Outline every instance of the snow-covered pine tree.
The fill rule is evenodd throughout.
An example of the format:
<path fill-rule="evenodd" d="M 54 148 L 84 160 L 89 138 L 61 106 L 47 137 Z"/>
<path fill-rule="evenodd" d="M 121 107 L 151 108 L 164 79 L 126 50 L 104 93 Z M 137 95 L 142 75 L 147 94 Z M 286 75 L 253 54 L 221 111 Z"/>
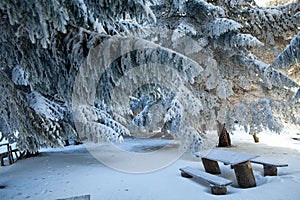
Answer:
<path fill-rule="evenodd" d="M 279 68 L 289 72 L 290 76 L 292 76 L 295 80 L 295 81 L 299 82 L 299 71 L 300 51 L 300 31 L 291 41 L 289 45 L 285 48 L 283 52 L 280 53 L 276 59 L 270 66 L 270 67 L 275 68 Z M 300 96 L 300 88 L 298 88 L 298 90 L 294 98 L 294 101 L 298 101 L 298 100 Z"/>
<path fill-rule="evenodd" d="M 245 127 L 252 124 L 252 131 L 266 127 L 279 132 L 280 119 L 289 119 L 298 124 L 297 112 L 281 112 L 284 108 L 289 111 L 294 110 L 288 102 L 295 94 L 294 89 L 300 86 L 281 72 L 263 63 L 249 52 L 247 48 L 262 44 L 246 29 L 244 24 L 234 18 L 230 18 L 226 9 L 202 0 L 158 0 L 152 2 L 135 0 L 121 1 L 100 0 L 96 2 L 87 0 L 60 1 L 56 0 L 44 1 L 9 1 L 5 0 L 0 3 L 1 21 L 1 29 L 5 30 L 0 39 L 2 44 L 0 53 L 1 63 L 0 78 L 1 98 L 1 114 L 0 129 L 2 137 L 8 137 L 18 130 L 18 138 L 14 137 L 21 149 L 35 150 L 42 145 L 51 146 L 59 145 L 63 139 L 74 133 L 74 114 L 84 123 L 76 130 L 78 135 L 97 141 L 102 138 L 110 140 L 121 140 L 121 136 L 129 134 L 136 127 L 147 129 L 160 128 L 181 137 L 186 147 L 196 151 L 203 145 L 206 129 L 214 128 L 216 120 L 225 125 L 228 131 L 232 130 L 235 119 Z M 89 68 L 92 59 L 100 56 L 98 68 Z M 76 108 L 78 113 L 71 113 L 74 98 L 80 103 Z M 101 75 L 100 79 L 84 76 L 85 71 L 90 75 Z M 124 52 L 120 45 L 124 44 L 132 51 Z M 121 55 L 109 63 L 110 55 Z M 100 80 L 95 84 L 90 84 L 89 80 Z M 228 3 L 237 5 L 238 0 Z M 140 65 L 146 68 L 139 69 Z M 83 76 L 78 76 L 82 71 Z"/>
<path fill-rule="evenodd" d="M 243 25 L 242 33 L 249 33 L 257 38 L 267 44 L 275 45 L 276 41 L 282 41 L 295 36 L 299 30 L 298 26 L 300 19 L 300 0 L 290 1 L 290 3 L 276 6 L 261 7 L 256 4 L 255 0 L 243 0 L 239 1 L 233 0 L 209 0 L 206 2 L 209 2 L 224 9 L 226 17 L 234 20 Z"/>
<path fill-rule="evenodd" d="M 261 131 L 263 127 L 271 129 L 273 131 L 280 132 L 282 126 L 279 125 L 285 120 L 293 123 L 299 124 L 299 117 L 295 112 L 297 106 L 292 106 L 289 101 L 292 99 L 298 86 L 298 84 L 282 72 L 266 64 L 250 53 L 249 48 L 262 45 L 253 35 L 257 36 L 264 42 L 269 42 L 276 37 L 283 37 L 297 33 L 298 21 L 298 3 L 287 6 L 272 8 L 263 8 L 257 7 L 254 1 L 207 1 L 212 3 L 211 5 L 204 1 L 159 1 L 156 6 L 160 9 L 152 8 L 157 16 L 159 25 L 166 27 L 171 27 L 174 31 L 182 32 L 197 41 L 203 46 L 197 52 L 187 51 L 183 43 L 184 39 L 176 38 L 176 42 L 168 44 L 161 41 L 158 42 L 168 47 L 184 54 L 199 62 L 204 69 L 204 73 L 199 82 L 195 83 L 192 88 L 199 98 L 203 99 L 203 95 L 209 94 L 217 102 L 211 107 L 202 106 L 205 108 L 201 111 L 201 116 L 206 116 L 217 119 L 221 124 L 225 123 L 228 130 L 231 131 L 233 127 L 233 122 L 236 120 L 248 130 L 249 123 L 251 128 L 250 134 Z M 269 12 L 275 15 L 280 15 L 277 26 L 269 34 L 261 34 L 271 38 L 261 38 L 255 31 L 256 23 L 261 32 L 268 33 L 268 28 L 259 25 L 260 23 L 255 17 L 251 18 L 250 13 L 256 10 L 265 14 Z M 288 19 L 288 26 L 282 27 L 290 30 L 282 30 L 280 23 L 286 23 Z M 265 22 L 273 25 L 271 20 L 266 19 Z M 244 18 L 243 12 L 249 13 Z M 287 18 L 285 13 L 290 13 Z M 249 20 L 254 22 L 249 24 Z M 191 47 L 191 42 L 187 46 Z"/>
<path fill-rule="evenodd" d="M 79 68 L 90 49 L 101 42 L 101 38 L 117 34 L 127 27 L 135 25 L 143 19 L 155 20 L 147 17 L 152 14 L 145 1 L 132 0 L 128 1 L 112 1 L 102 0 L 97 2 L 80 0 L 65 1 L 55 0 L 45 1 L 41 0 L 35 1 L 17 1 L 0 1 L 0 8 L 1 18 L 0 25 L 3 32 L 0 37 L 1 45 L 0 59 L 1 63 L 0 72 L 1 76 L 0 83 L 1 98 L 0 107 L 1 113 L 0 128 L 1 138 L 10 138 L 10 142 L 17 141 L 20 150 L 35 151 L 42 146 L 61 146 L 63 140 L 72 137 L 76 137 L 73 116 L 70 109 L 73 83 Z M 93 110 L 97 113 L 97 107 L 93 106 Z M 124 21 L 128 17 L 132 21 Z"/>
<path fill-rule="evenodd" d="M 290 67 L 295 65 L 299 63 L 300 61 L 300 32 L 298 32 L 298 34 L 292 39 L 290 43 L 285 49 L 276 59 L 271 65 L 272 68 L 277 68 L 281 67 L 282 68 L 289 69 Z"/>

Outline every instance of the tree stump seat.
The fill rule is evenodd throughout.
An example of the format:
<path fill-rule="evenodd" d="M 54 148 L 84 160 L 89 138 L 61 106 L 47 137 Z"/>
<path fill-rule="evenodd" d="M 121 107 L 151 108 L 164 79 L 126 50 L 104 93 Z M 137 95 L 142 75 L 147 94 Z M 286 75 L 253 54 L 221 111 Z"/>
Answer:
<path fill-rule="evenodd" d="M 277 174 L 277 167 L 287 167 L 288 165 L 289 164 L 284 164 L 274 163 L 266 161 L 258 160 L 259 159 L 255 159 L 250 161 L 253 163 L 258 164 L 259 164 L 263 165 L 264 171 L 264 176 L 277 176 L 278 172 Z"/>
<path fill-rule="evenodd" d="M 227 189 L 226 186 L 232 184 L 232 181 L 229 180 L 219 176 L 208 173 L 207 172 L 196 169 L 189 167 L 183 167 L 185 168 L 180 168 L 181 174 L 181 176 L 187 178 L 191 178 L 196 177 L 194 178 L 200 179 L 206 181 L 210 183 L 211 193 L 217 195 L 223 195 L 227 193 Z"/>

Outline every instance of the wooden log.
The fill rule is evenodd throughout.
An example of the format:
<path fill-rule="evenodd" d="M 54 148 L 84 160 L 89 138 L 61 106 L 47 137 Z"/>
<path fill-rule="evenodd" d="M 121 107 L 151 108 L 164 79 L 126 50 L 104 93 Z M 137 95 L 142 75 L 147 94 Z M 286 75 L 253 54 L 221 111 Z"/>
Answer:
<path fill-rule="evenodd" d="M 202 160 L 202 162 L 206 172 L 213 174 L 221 174 L 221 172 L 217 161 L 210 160 L 205 158 L 201 158 Z"/>
<path fill-rule="evenodd" d="M 263 164 L 264 170 L 264 176 L 277 176 L 277 167 L 276 166 L 264 165 Z"/>
<path fill-rule="evenodd" d="M 241 188 L 246 188 L 255 187 L 256 185 L 255 176 L 254 178 L 252 167 L 250 161 L 246 161 L 248 162 L 241 163 L 233 166 L 236 175 L 237 181 L 238 183 Z"/>
<path fill-rule="evenodd" d="M 211 191 L 211 193 L 215 195 L 225 195 L 227 193 L 227 189 L 226 186 L 217 186 L 212 184 L 210 185 Z"/>

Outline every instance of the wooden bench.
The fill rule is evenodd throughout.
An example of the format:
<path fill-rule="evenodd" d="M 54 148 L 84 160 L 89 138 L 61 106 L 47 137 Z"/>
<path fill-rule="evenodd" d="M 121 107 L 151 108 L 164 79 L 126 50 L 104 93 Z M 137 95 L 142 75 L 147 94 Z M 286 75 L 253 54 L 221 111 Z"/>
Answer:
<path fill-rule="evenodd" d="M 210 183 L 211 193 L 217 195 L 223 195 L 227 193 L 227 189 L 226 186 L 232 184 L 232 181 L 226 179 L 200 170 L 189 167 L 183 167 L 185 168 L 180 168 L 182 178 L 183 177 L 188 178 L 192 178 L 194 177 L 198 179 L 204 180 Z"/>
<path fill-rule="evenodd" d="M 4 161 L 4 157 L 5 158 L 7 157 L 9 161 L 9 164 L 12 164 L 17 161 L 14 160 L 13 152 L 15 155 L 16 160 L 17 160 L 21 157 L 22 157 L 23 154 L 18 150 L 19 149 L 14 146 L 16 145 L 12 145 L 8 143 L 2 143 L 4 144 L 0 144 L 0 147 L 5 146 L 6 146 L 5 150 L 3 149 L 4 147 L 0 149 L 0 156 L 1 166 L 4 166 L 5 165 Z M 19 156 L 18 154 L 19 152 Z"/>
<path fill-rule="evenodd" d="M 265 161 L 264 161 L 257 159 L 252 159 L 251 162 L 254 163 L 263 165 L 264 171 L 264 176 L 277 176 L 277 167 L 286 167 L 289 165 L 287 164 L 283 164 L 273 163 Z"/>
<path fill-rule="evenodd" d="M 10 146 L 10 150 L 12 158 L 13 163 L 17 161 L 17 160 L 23 156 L 23 154 L 20 150 L 19 152 L 19 149 L 13 146 Z M 16 160 L 14 160 L 13 154 L 14 152 Z"/>
<path fill-rule="evenodd" d="M 6 158 L 7 157 L 9 161 L 9 164 L 12 164 L 13 162 L 13 158 L 10 145 L 8 144 L 10 143 L 3 143 L 5 144 L 0 144 L 0 148 L 2 146 L 6 146 L 6 148 L 4 152 L 3 150 L 0 154 L 1 166 L 4 166 L 4 158 Z"/>

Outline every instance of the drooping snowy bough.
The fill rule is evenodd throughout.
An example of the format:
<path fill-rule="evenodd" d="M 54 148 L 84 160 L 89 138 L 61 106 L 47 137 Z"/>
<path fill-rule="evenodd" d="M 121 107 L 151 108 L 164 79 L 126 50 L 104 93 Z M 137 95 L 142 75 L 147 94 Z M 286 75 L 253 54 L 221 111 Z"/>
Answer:
<path fill-rule="evenodd" d="M 193 151 L 205 146 L 206 130 L 215 129 L 217 123 L 224 124 L 229 132 L 233 129 L 234 121 L 238 121 L 242 126 L 251 128 L 250 133 L 258 132 L 264 127 L 279 132 L 283 120 L 299 124 L 298 105 L 290 103 L 299 88 L 298 84 L 273 65 L 269 66 L 251 54 L 249 48 L 263 45 L 256 37 L 258 24 L 250 14 L 257 10 L 270 18 L 271 11 L 240 1 L 224 1 L 226 6 L 215 1 L 194 0 L 184 1 L 179 0 L 151 1 L 130 0 L 126 1 L 115 1 L 101 0 L 96 2 L 87 0 L 57 1 L 20 1 L 14 2 L 3 0 L 0 4 L 1 21 L 0 28 L 4 31 L 0 38 L 1 45 L 0 56 L 0 89 L 1 93 L 0 110 L 0 130 L 2 138 L 8 138 L 10 142 L 17 141 L 20 149 L 35 151 L 42 146 L 61 146 L 64 139 L 81 137 L 94 141 L 104 140 L 122 141 L 123 136 L 130 135 L 150 137 L 152 131 L 158 130 L 181 138 L 184 147 Z M 239 3 L 244 6 L 238 6 L 236 12 L 230 12 L 234 7 L 228 5 L 234 5 Z M 248 17 L 252 19 L 249 27 L 242 21 Z M 276 31 L 275 37 L 288 30 L 292 25 L 281 31 Z M 244 7 L 244 13 L 238 12 Z M 280 13 L 281 19 L 286 15 Z M 298 17 L 293 15 L 287 19 Z M 289 34 L 295 33 L 292 29 Z"/>

